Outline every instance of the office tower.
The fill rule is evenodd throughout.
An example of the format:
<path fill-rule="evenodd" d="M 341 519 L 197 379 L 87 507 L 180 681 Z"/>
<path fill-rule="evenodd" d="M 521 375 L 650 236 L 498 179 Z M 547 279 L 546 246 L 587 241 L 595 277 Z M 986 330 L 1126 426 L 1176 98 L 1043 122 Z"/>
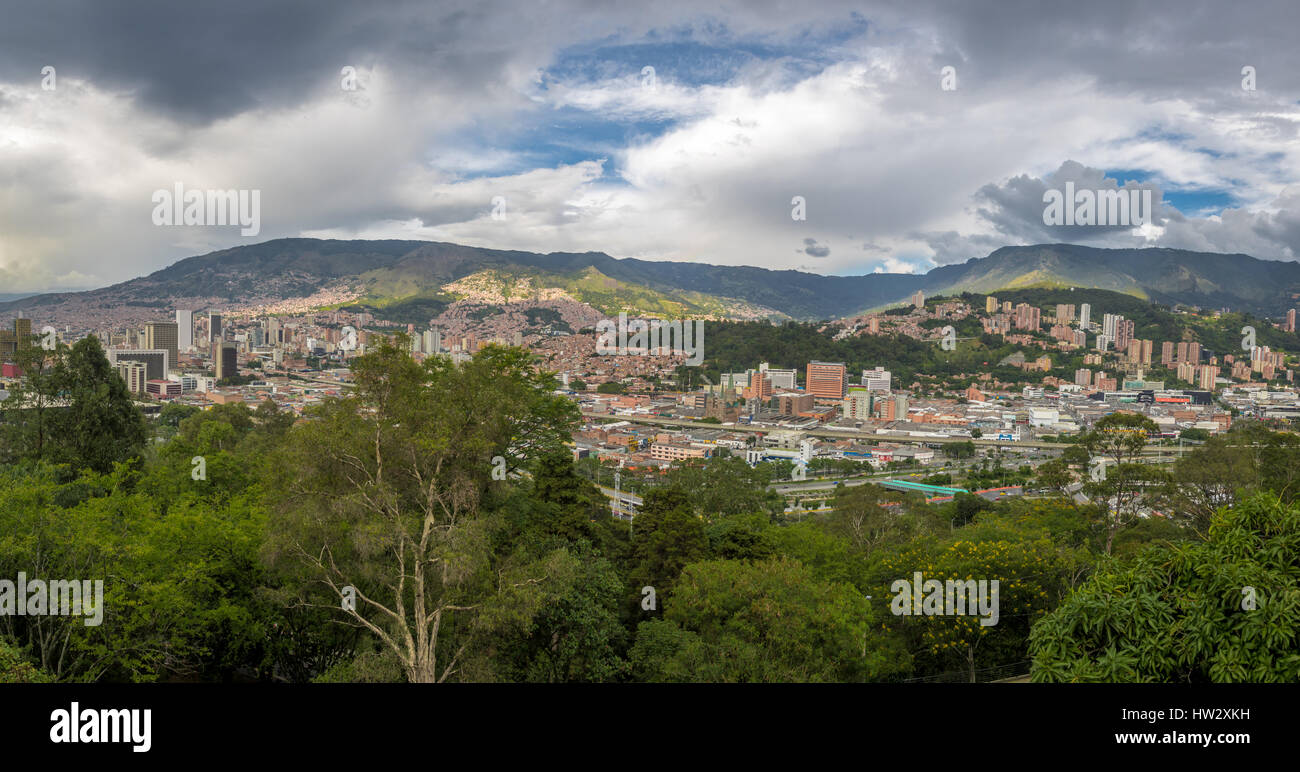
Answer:
<path fill-rule="evenodd" d="M 759 367 L 759 371 L 767 375 L 774 389 L 795 389 L 797 382 L 797 371 L 794 369 L 771 369 L 768 362 L 762 362 Z"/>
<path fill-rule="evenodd" d="M 168 363 L 169 367 L 175 367 L 178 363 L 178 322 L 150 322 L 145 325 L 144 348 L 152 350 L 166 350 L 169 356 Z M 166 378 L 166 372 L 162 377 Z"/>
<path fill-rule="evenodd" d="M 117 372 L 126 384 L 128 391 L 135 394 L 145 393 L 148 380 L 148 366 L 145 362 L 137 360 L 123 360 L 116 365 Z"/>
<path fill-rule="evenodd" d="M 223 339 L 223 321 L 221 312 L 209 312 L 209 342 L 215 342 Z"/>
<path fill-rule="evenodd" d="M 0 359 L 6 359 L 14 356 L 20 347 L 30 346 L 31 321 L 19 315 L 13 322 L 13 330 L 0 330 Z"/>
<path fill-rule="evenodd" d="M 193 310 L 182 310 L 178 309 L 175 313 L 175 320 L 177 327 L 177 332 L 178 336 L 177 343 L 179 350 L 183 351 L 187 351 L 193 348 L 194 344 L 193 337 Z"/>
<path fill-rule="evenodd" d="M 165 379 L 172 366 L 170 359 L 170 352 L 165 349 L 140 349 L 109 349 L 107 353 L 110 365 L 116 367 L 120 362 L 137 361 L 145 363 L 147 369 L 146 380 L 158 380 Z"/>
<path fill-rule="evenodd" d="M 278 317 L 270 317 L 266 323 L 266 343 L 273 346 L 283 345 L 285 341 L 284 336 L 284 330 L 281 322 Z"/>
<path fill-rule="evenodd" d="M 847 381 L 845 363 L 835 363 L 812 361 L 807 364 L 806 385 L 806 391 L 818 399 L 824 399 L 843 400 Z"/>
<path fill-rule="evenodd" d="M 215 376 L 218 381 L 234 376 L 238 374 L 238 350 L 235 343 L 223 343 L 214 348 L 214 362 Z"/>
<path fill-rule="evenodd" d="M 880 367 L 869 370 L 863 370 L 861 384 L 869 391 L 880 391 L 889 392 L 891 389 L 891 372 Z"/>
<path fill-rule="evenodd" d="M 1086 303 L 1080 304 L 1079 313 L 1079 323 L 1080 327 L 1085 329 L 1089 327 L 1090 323 L 1090 317 L 1091 309 L 1090 304 Z"/>

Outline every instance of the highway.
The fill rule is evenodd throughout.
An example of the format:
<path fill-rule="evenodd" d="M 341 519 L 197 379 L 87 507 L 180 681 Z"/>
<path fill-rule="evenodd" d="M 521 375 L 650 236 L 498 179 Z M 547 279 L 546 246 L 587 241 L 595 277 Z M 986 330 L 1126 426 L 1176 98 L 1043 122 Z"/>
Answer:
<path fill-rule="evenodd" d="M 741 424 L 728 425 L 716 424 L 705 424 L 692 420 L 639 415 L 615 415 L 582 411 L 584 417 L 605 419 L 650 425 L 701 428 L 715 428 L 731 432 L 754 433 L 771 433 L 777 431 L 800 431 L 809 436 L 832 439 L 853 439 L 862 441 L 911 443 L 918 444 L 932 443 L 937 444 L 971 442 L 977 446 L 1065 450 L 1074 446 L 1069 443 L 1000 440 L 986 437 L 976 438 L 943 436 L 929 437 L 918 437 L 901 433 L 884 433 L 842 428 L 784 429 L 780 427 L 757 427 Z M 1147 455 L 1160 455 L 1190 452 L 1193 447 L 1165 446 L 1148 446 L 1141 451 Z"/>

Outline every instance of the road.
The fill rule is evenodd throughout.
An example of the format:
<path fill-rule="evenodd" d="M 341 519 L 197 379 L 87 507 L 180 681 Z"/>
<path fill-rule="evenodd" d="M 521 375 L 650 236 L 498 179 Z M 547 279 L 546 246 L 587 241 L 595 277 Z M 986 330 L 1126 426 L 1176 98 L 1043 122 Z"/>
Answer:
<path fill-rule="evenodd" d="M 822 427 L 799 431 L 814 437 L 834 439 L 852 439 L 878 442 L 882 441 L 921 444 L 938 444 L 972 442 L 976 446 L 1047 449 L 1064 450 L 1074 446 L 1069 443 L 1030 441 L 1008 441 L 984 437 L 976 438 L 943 436 L 939 437 L 920 437 L 899 433 L 881 433 L 852 429 Z M 783 430 L 779 427 L 756 427 L 740 424 L 731 425 L 705 424 L 692 420 L 639 415 L 615 415 L 582 411 L 583 417 L 608 419 L 649 425 L 723 429 L 730 432 L 753 433 L 768 433 Z M 1174 446 L 1149 446 L 1141 451 L 1147 455 L 1177 454 L 1191 451 L 1190 447 L 1186 448 Z"/>

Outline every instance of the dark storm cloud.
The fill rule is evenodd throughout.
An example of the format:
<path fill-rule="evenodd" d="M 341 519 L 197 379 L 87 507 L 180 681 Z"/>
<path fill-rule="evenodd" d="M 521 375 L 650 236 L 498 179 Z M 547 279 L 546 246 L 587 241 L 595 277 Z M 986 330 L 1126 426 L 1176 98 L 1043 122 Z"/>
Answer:
<path fill-rule="evenodd" d="M 299 105 L 324 86 L 339 83 L 341 67 L 385 65 L 406 88 L 427 88 L 450 94 L 481 92 L 502 75 L 523 49 L 516 24 L 500 5 L 481 3 L 392 2 L 381 4 L 332 0 L 224 0 L 214 3 L 129 0 L 109 3 L 93 0 L 53 0 L 40 4 L 39 12 L 8 12 L 0 29 L 0 81 L 38 80 L 42 66 L 54 65 L 60 78 L 86 79 L 101 88 L 129 91 L 147 108 L 190 122 L 204 122 L 263 106 L 281 108 Z"/>
<path fill-rule="evenodd" d="M 817 240 L 812 238 L 804 238 L 805 247 L 802 252 L 812 257 L 823 258 L 829 256 L 831 252 L 829 246 L 818 244 Z"/>

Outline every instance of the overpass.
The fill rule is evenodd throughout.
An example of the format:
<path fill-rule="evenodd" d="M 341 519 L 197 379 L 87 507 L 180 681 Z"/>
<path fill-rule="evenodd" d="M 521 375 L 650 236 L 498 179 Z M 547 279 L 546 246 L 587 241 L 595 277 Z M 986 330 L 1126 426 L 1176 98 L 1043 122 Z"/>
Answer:
<path fill-rule="evenodd" d="M 906 492 L 918 492 L 924 494 L 927 498 L 934 497 L 952 497 L 959 493 L 967 493 L 966 489 L 925 484 L 902 480 L 891 479 L 876 482 L 875 484 L 888 489 Z"/>
<path fill-rule="evenodd" d="M 904 433 L 881 433 L 843 428 L 815 427 L 808 429 L 794 429 L 783 427 L 755 427 L 742 424 L 729 425 L 715 424 L 703 424 L 696 420 L 666 418 L 658 416 L 611 414 L 582 411 L 582 416 L 590 418 L 602 418 L 650 425 L 723 429 L 728 432 L 766 434 L 775 431 L 800 431 L 810 436 L 829 439 L 852 439 L 861 441 L 894 442 L 921 444 L 941 444 L 970 442 L 977 446 L 1009 447 L 1062 450 L 1075 446 L 1071 443 L 1000 440 L 988 437 L 974 438 L 959 436 L 915 436 Z M 1158 455 L 1179 454 L 1192 451 L 1193 447 L 1169 446 L 1148 446 L 1141 451 L 1145 455 Z"/>

